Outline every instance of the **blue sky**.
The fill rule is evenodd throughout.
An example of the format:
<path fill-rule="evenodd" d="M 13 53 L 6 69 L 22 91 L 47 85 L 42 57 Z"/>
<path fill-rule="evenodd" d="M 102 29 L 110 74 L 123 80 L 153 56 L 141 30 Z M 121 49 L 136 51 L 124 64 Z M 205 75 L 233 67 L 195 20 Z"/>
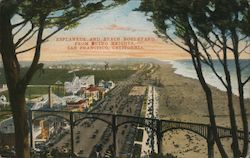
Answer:
<path fill-rule="evenodd" d="M 137 0 L 133 0 L 123 5 L 117 6 L 117 7 L 106 10 L 100 11 L 80 21 L 81 24 L 78 27 L 71 30 L 67 31 L 60 32 L 57 36 L 66 35 L 71 35 L 92 36 L 90 37 L 97 36 L 151 36 L 155 36 L 153 32 L 154 28 L 153 24 L 146 19 L 150 17 L 148 17 L 143 13 L 142 12 L 134 11 L 133 10 L 139 7 L 141 1 Z"/>

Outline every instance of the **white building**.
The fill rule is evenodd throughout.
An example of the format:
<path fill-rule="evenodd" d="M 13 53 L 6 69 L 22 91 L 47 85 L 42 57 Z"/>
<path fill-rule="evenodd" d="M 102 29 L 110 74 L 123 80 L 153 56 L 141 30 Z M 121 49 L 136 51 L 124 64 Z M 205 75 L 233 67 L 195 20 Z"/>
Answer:
<path fill-rule="evenodd" d="M 87 76 L 82 76 L 80 79 L 81 83 L 81 87 L 86 88 L 90 87 L 90 85 L 95 85 L 95 79 L 94 75 L 85 75 Z"/>
<path fill-rule="evenodd" d="M 7 84 L 0 84 L 0 92 L 6 91 L 8 88 L 7 89 Z"/>
<path fill-rule="evenodd" d="M 0 97 L 0 102 L 7 102 L 7 98 L 3 95 L 1 96 Z"/>
<path fill-rule="evenodd" d="M 75 76 L 72 81 L 73 82 L 66 82 L 64 83 L 65 89 L 67 93 L 72 93 L 73 95 L 77 93 L 81 88 L 81 81 L 78 76 Z"/>
<path fill-rule="evenodd" d="M 87 76 L 83 76 L 80 78 L 77 76 L 74 77 L 72 81 L 73 82 L 66 82 L 64 83 L 65 89 L 67 93 L 72 93 L 73 95 L 80 91 L 82 88 L 86 88 L 85 89 L 90 87 L 91 85 L 95 85 L 95 80 L 94 75 L 85 75 Z"/>
<path fill-rule="evenodd" d="M 33 99 L 28 101 L 28 102 L 32 104 L 32 105 L 31 109 L 34 110 L 44 109 L 49 108 L 56 108 L 60 109 L 66 106 L 66 103 L 64 99 L 59 97 L 56 95 L 52 93 L 50 97 L 51 97 L 50 100 L 50 104 L 49 101 L 48 95 L 44 95 L 38 98 Z"/>
<path fill-rule="evenodd" d="M 5 107 L 7 105 L 9 105 L 9 102 L 8 102 L 6 97 L 3 95 L 1 96 L 0 97 L 0 108 Z"/>

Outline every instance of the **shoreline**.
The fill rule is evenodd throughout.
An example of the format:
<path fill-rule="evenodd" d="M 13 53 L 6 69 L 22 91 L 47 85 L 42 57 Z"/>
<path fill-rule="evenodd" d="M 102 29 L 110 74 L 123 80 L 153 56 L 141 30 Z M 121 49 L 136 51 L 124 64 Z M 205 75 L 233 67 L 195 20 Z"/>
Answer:
<path fill-rule="evenodd" d="M 192 64 L 191 60 L 175 60 L 173 61 L 167 62 L 173 66 L 171 67 L 175 69 L 174 73 L 181 75 L 181 76 L 190 78 L 198 80 L 198 78 Z M 204 75 L 208 84 L 224 92 L 227 90 L 207 65 L 203 65 L 203 69 Z M 232 90 L 234 95 L 239 96 L 238 93 L 237 76 L 236 78 L 235 68 L 233 65 L 233 60 L 229 60 L 229 67 L 230 71 L 232 71 L 231 75 L 232 85 Z M 246 99 L 250 99 L 250 83 L 247 83 L 244 87 L 244 98 Z M 224 79 L 225 82 L 225 76 L 223 75 L 223 71 L 221 66 L 218 65 L 218 61 L 213 61 L 215 62 L 215 66 L 217 69 L 218 74 L 221 75 Z M 244 73 L 242 71 L 242 79 L 246 78 L 247 73 L 248 71 Z M 242 59 L 241 61 L 243 65 L 247 63 L 245 62 L 249 60 L 248 59 Z"/>
<path fill-rule="evenodd" d="M 152 75 L 152 79 L 156 77 L 160 79 L 162 85 L 159 89 L 160 98 L 159 99 L 160 104 L 159 107 L 159 117 L 163 119 L 187 122 L 209 124 L 209 120 L 207 107 L 206 100 L 204 93 L 198 80 L 182 76 L 183 75 L 176 74 L 174 69 L 171 64 L 161 64 L 159 69 Z M 163 139 L 163 149 L 164 153 L 171 153 L 175 156 L 182 158 L 203 157 L 207 157 L 207 144 L 205 139 L 194 133 L 186 130 L 174 130 L 165 133 Z M 227 101 L 226 92 L 224 92 L 215 87 L 210 86 L 212 91 L 214 104 L 214 108 L 216 119 L 217 126 L 230 127 L 230 122 L 228 114 L 227 105 Z M 240 130 L 242 130 L 242 126 L 239 107 L 238 102 L 238 97 L 234 95 L 233 98 L 234 106 L 238 128 Z M 229 138 L 222 141 L 227 152 L 230 153 L 231 140 Z M 245 99 L 248 113 L 250 109 L 250 99 Z M 214 146 L 215 152 L 214 151 L 215 157 L 220 157 L 216 145 Z M 248 120 L 250 120 L 250 116 L 248 114 Z M 248 121 L 248 127 L 250 124 Z"/>

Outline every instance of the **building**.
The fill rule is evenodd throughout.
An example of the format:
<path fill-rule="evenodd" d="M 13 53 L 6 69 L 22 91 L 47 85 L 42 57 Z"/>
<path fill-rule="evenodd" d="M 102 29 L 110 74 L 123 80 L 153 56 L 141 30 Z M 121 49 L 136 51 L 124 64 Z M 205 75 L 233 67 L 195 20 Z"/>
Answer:
<path fill-rule="evenodd" d="M 54 130 L 53 121 L 51 120 L 42 119 L 40 120 L 35 120 L 33 126 L 33 133 L 34 143 L 39 142 L 46 142 L 49 138 L 51 134 L 52 133 L 57 131 Z M 11 117 L 0 122 L 0 146 L 4 146 L 13 147 L 15 146 L 15 131 L 14 127 L 13 118 Z"/>
<path fill-rule="evenodd" d="M 3 95 L 1 96 L 0 97 L 0 109 L 7 107 L 5 106 L 10 104 L 9 103 L 8 101 L 7 103 L 7 98 Z"/>
<path fill-rule="evenodd" d="M 94 75 L 85 75 L 87 76 L 82 76 L 80 79 L 78 76 L 74 76 L 73 80 L 71 81 L 73 82 L 65 82 L 64 85 L 66 92 L 67 93 L 73 94 L 77 94 L 82 88 L 88 88 L 92 85 L 95 85 L 95 80 Z"/>
<path fill-rule="evenodd" d="M 0 97 L 0 102 L 7 102 L 7 98 L 3 95 L 1 96 Z"/>
<path fill-rule="evenodd" d="M 85 75 L 87 76 L 83 76 L 80 78 L 81 86 L 82 87 L 87 88 L 91 86 L 91 85 L 95 85 L 95 79 L 94 75 Z"/>
<path fill-rule="evenodd" d="M 38 98 L 32 99 L 27 101 L 27 104 L 29 104 L 31 109 L 33 110 L 50 109 L 59 109 L 59 110 L 65 107 L 66 105 L 66 103 L 64 99 L 52 93 L 53 94 L 48 95 L 44 95 Z"/>
<path fill-rule="evenodd" d="M 7 119 L 6 119 L 1 122 L 0 123 L 0 146 L 6 146 L 13 147 L 15 144 L 15 142 L 14 127 L 13 118 L 11 117 Z"/>
<path fill-rule="evenodd" d="M 95 100 L 96 101 L 100 99 L 100 89 L 99 91 L 98 87 L 91 85 L 90 87 L 86 89 L 84 93 L 86 99 L 87 98 L 91 98 L 92 96 L 93 100 Z"/>
<path fill-rule="evenodd" d="M 81 81 L 79 77 L 78 76 L 74 76 L 73 80 L 71 81 L 73 82 L 65 82 L 64 85 L 66 93 L 70 93 L 74 95 L 75 94 L 81 89 Z"/>
<path fill-rule="evenodd" d="M 90 107 L 90 102 L 88 98 L 83 98 L 76 96 L 68 96 L 64 97 L 64 98 L 66 102 L 66 109 L 72 111 L 84 111 L 85 109 Z"/>
<path fill-rule="evenodd" d="M 49 130 L 50 126 L 48 121 L 46 120 L 41 120 L 40 122 L 41 134 L 39 135 L 40 139 L 48 140 L 49 138 L 50 131 Z"/>

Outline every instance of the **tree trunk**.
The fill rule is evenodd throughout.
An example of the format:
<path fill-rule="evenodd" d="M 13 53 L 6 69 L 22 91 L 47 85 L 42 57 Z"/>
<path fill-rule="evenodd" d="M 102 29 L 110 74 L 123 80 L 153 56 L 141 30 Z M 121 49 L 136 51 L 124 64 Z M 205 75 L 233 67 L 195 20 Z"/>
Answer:
<path fill-rule="evenodd" d="M 225 61 L 224 65 L 225 69 L 224 69 L 226 77 L 227 83 L 228 84 L 227 87 L 227 93 L 228 105 L 229 111 L 230 121 L 232 132 L 232 146 L 231 146 L 233 151 L 234 157 L 237 158 L 240 156 L 239 146 L 238 141 L 237 129 L 237 125 L 235 117 L 235 113 L 233 105 L 232 94 L 231 80 L 229 72 L 227 68 L 227 65 Z"/>
<path fill-rule="evenodd" d="M 213 100 L 212 93 L 210 88 L 206 82 L 202 69 L 201 58 L 200 59 L 199 48 L 197 43 L 198 39 L 196 37 L 194 32 L 192 31 L 192 34 L 194 38 L 194 43 L 192 44 L 190 40 L 186 41 L 190 49 L 193 65 L 195 69 L 199 80 L 204 92 L 205 92 L 207 104 L 209 115 L 210 122 L 213 136 L 217 146 L 220 153 L 223 158 L 228 158 L 228 157 L 222 144 L 217 131 L 217 127 L 215 117 L 213 105 Z M 189 26 L 191 31 L 192 29 L 190 25 Z"/>
<path fill-rule="evenodd" d="M 232 90 L 229 88 L 228 87 L 227 94 L 229 111 L 230 117 L 230 121 L 232 132 L 232 145 L 231 147 L 233 151 L 234 157 L 235 158 L 239 158 L 240 156 L 239 146 L 238 142 L 237 127 L 235 116 L 234 108 L 233 107 L 232 94 Z"/>
<path fill-rule="evenodd" d="M 11 23 L 10 21 L 10 17 L 3 12 L 0 12 L 0 52 L 2 56 L 3 66 L 4 66 L 5 76 L 8 88 L 9 93 L 10 105 L 12 110 L 13 118 L 15 129 L 15 146 L 16 154 L 17 158 L 29 158 L 30 154 L 28 140 L 28 128 L 26 107 L 25 98 L 25 92 L 26 86 L 20 83 L 20 67 L 19 63 L 15 54 L 15 47 L 13 42 L 12 29 Z"/>
<path fill-rule="evenodd" d="M 227 39 L 225 35 L 224 31 L 222 31 L 223 47 L 223 67 L 226 80 L 227 85 L 226 86 L 227 97 L 228 103 L 229 114 L 231 127 L 232 133 L 232 145 L 231 147 L 233 152 L 234 158 L 236 158 L 240 157 L 239 142 L 238 144 L 237 126 L 235 112 L 233 105 L 233 101 L 232 86 L 231 76 L 228 67 L 227 46 L 226 41 L 227 43 Z"/>
<path fill-rule="evenodd" d="M 235 60 L 236 71 L 238 84 L 239 100 L 240 105 L 241 115 L 243 126 L 244 137 L 243 142 L 244 140 L 243 146 L 242 157 L 246 157 L 248 152 L 248 141 L 249 137 L 248 128 L 248 123 L 246 111 L 245 107 L 244 96 L 244 86 L 242 82 L 241 75 L 241 70 L 238 55 L 238 53 L 234 52 Z"/>
<path fill-rule="evenodd" d="M 23 76 L 21 76 L 20 69 L 20 65 L 16 55 L 16 47 L 14 43 L 12 32 L 11 18 L 12 16 L 5 12 L 0 9 L 0 51 L 2 58 L 5 74 L 7 84 L 9 93 L 10 104 L 12 111 L 15 129 L 15 146 L 16 154 L 17 158 L 30 158 L 29 138 L 29 134 L 27 114 L 25 98 L 25 92 L 27 85 L 36 71 L 43 66 L 38 63 L 40 56 L 41 45 L 42 41 L 42 36 L 44 28 L 44 23 L 45 19 L 43 16 L 40 20 L 40 26 L 38 32 L 37 41 L 37 45 L 33 61 L 27 73 Z"/>
<path fill-rule="evenodd" d="M 27 112 L 25 98 L 25 92 L 22 88 L 21 90 L 17 90 L 13 92 L 10 93 L 10 103 L 12 110 L 14 123 L 15 129 L 15 144 L 16 154 L 18 158 L 29 158 L 30 156 L 29 138 L 29 134 L 27 118 L 28 117 Z"/>
<path fill-rule="evenodd" d="M 243 125 L 244 138 L 243 139 L 244 143 L 243 144 L 243 149 L 241 157 L 242 155 L 242 157 L 246 157 L 248 152 L 248 148 L 249 144 L 248 144 L 249 139 L 248 124 L 247 114 L 246 112 L 244 100 L 244 92 L 243 88 L 245 88 L 241 85 L 238 87 L 240 87 L 239 90 L 239 99 L 241 112 L 241 116 Z"/>
<path fill-rule="evenodd" d="M 212 133 L 214 137 L 216 143 L 220 153 L 223 158 L 228 158 L 228 157 L 225 151 L 218 135 L 216 123 L 214 112 L 213 103 L 212 94 L 211 90 L 207 84 L 204 77 L 201 66 L 200 59 L 198 59 L 194 56 L 196 55 L 192 55 L 192 59 L 193 63 L 195 69 L 199 80 L 202 86 L 203 90 L 204 91 L 206 96 L 207 104 L 209 115 L 210 122 L 212 130 Z"/>
<path fill-rule="evenodd" d="M 235 64 L 237 80 L 238 85 L 239 99 L 240 108 L 241 112 L 241 116 L 243 127 L 244 137 L 243 142 L 244 140 L 243 146 L 242 157 L 246 157 L 248 152 L 248 145 L 249 147 L 248 140 L 249 139 L 248 126 L 247 114 L 246 112 L 244 98 L 244 83 L 242 83 L 241 68 L 239 61 L 239 57 L 240 55 L 238 47 L 239 47 L 239 39 L 235 29 L 232 29 L 231 32 L 232 32 L 232 36 L 233 50 Z"/>

